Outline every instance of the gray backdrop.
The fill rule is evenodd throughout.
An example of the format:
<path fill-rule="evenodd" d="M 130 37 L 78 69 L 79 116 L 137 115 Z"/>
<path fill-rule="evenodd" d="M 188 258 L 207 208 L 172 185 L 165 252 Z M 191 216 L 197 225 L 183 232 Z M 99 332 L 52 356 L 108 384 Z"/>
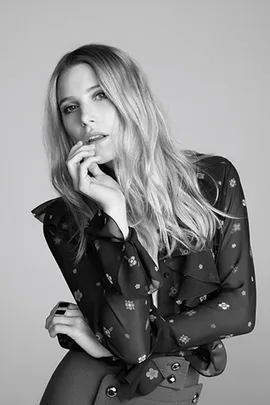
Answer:
<path fill-rule="evenodd" d="M 187 0 L 85 1 L 75 0 L 13 1 L 1 2 L 0 40 L 1 58 L 0 68 L 1 94 L 1 229 L 1 367 L 1 404 L 37 405 L 51 374 L 66 352 L 58 344 L 56 339 L 51 339 L 44 325 L 50 310 L 60 300 L 74 301 L 43 236 L 41 224 L 31 215 L 30 210 L 43 201 L 54 198 L 56 194 L 49 183 L 48 170 L 41 139 L 41 130 L 44 95 L 49 75 L 62 54 L 84 44 L 96 41 L 122 48 L 136 58 L 146 72 L 152 87 L 168 113 L 173 136 L 186 148 L 193 148 L 201 152 L 212 152 L 225 156 L 234 163 L 240 175 L 245 193 L 250 220 L 251 239 L 257 275 L 258 297 L 257 328 L 250 334 L 226 340 L 228 363 L 225 373 L 213 379 L 203 378 L 204 386 L 200 405 L 255 404 L 266 403 L 269 396 L 268 378 L 269 372 L 269 266 L 266 254 L 269 224 L 269 172 L 267 163 L 269 131 L 269 20 L 270 2 L 266 0 Z"/>

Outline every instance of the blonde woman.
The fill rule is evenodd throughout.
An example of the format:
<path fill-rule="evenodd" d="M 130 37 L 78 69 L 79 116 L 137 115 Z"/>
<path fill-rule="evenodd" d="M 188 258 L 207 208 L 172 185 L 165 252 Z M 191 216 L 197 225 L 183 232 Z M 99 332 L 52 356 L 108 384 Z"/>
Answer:
<path fill-rule="evenodd" d="M 223 339 L 251 332 L 254 328 L 256 308 L 256 291 L 246 203 L 238 173 L 233 164 L 224 157 L 182 150 L 172 141 L 163 113 L 156 100 L 139 65 L 123 51 L 109 45 L 91 44 L 81 47 L 63 56 L 51 76 L 47 95 L 45 143 L 50 165 L 51 181 L 59 196 L 36 207 L 32 212 L 42 223 L 45 239 L 75 299 L 74 303 L 58 301 L 46 319 L 45 326 L 52 338 L 57 337 L 61 346 L 69 350 L 54 372 L 41 399 L 40 405 L 137 404 L 189 404 L 198 402 L 202 386 L 199 376 L 211 377 L 222 373 L 226 365 L 226 354 Z"/>

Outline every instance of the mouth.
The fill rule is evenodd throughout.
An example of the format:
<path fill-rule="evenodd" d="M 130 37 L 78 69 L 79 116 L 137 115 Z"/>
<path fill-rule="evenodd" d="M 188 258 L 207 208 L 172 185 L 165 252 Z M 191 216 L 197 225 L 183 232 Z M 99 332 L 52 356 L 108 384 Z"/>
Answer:
<path fill-rule="evenodd" d="M 103 140 L 109 136 L 108 134 L 98 133 L 91 135 L 86 142 L 88 144 L 95 143 L 93 142 L 98 142 Z"/>

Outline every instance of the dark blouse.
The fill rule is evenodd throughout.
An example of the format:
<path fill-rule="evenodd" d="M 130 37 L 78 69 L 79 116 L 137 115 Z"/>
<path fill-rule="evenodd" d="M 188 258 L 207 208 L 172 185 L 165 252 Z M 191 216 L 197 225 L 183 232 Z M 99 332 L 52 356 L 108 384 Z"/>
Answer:
<path fill-rule="evenodd" d="M 256 293 L 253 258 L 251 250 L 247 209 L 243 191 L 237 171 L 231 162 L 224 157 L 214 156 L 202 160 L 203 167 L 197 174 L 200 188 L 206 199 L 215 207 L 240 218 L 234 219 L 223 217 L 222 227 L 218 229 L 210 247 L 198 253 L 191 253 L 182 247 L 177 248 L 170 258 L 163 259 L 164 251 L 158 253 L 158 267 L 138 240 L 135 228 L 129 227 L 129 234 L 126 240 L 114 219 L 100 209 L 84 229 L 87 240 L 87 249 L 78 266 L 74 267 L 71 250 L 74 245 L 68 243 L 71 217 L 61 197 L 47 201 L 32 210 L 32 214 L 44 224 L 43 230 L 46 241 L 80 309 L 100 342 L 118 359 L 129 365 L 136 365 L 145 361 L 158 353 L 177 353 L 190 359 L 191 363 L 202 375 L 209 376 L 220 374 L 224 370 L 226 363 L 226 352 L 222 340 L 226 338 L 251 332 L 254 328 L 256 309 Z M 151 293 L 155 290 L 152 279 L 160 282 L 158 290 L 158 309 L 153 305 Z M 63 347 L 76 350 L 82 350 L 72 339 L 66 340 L 58 340 Z M 219 196 L 215 203 L 216 191 L 213 178 L 219 187 Z"/>

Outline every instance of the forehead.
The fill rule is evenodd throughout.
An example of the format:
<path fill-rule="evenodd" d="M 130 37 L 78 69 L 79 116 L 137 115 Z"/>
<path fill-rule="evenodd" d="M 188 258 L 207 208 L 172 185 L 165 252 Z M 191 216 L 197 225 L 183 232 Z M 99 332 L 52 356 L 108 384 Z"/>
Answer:
<path fill-rule="evenodd" d="M 57 97 L 58 101 L 65 97 L 75 97 L 81 95 L 88 88 L 97 84 L 98 84 L 97 77 L 92 67 L 87 64 L 83 63 L 83 64 L 76 65 L 70 68 L 59 76 L 57 83 Z"/>

